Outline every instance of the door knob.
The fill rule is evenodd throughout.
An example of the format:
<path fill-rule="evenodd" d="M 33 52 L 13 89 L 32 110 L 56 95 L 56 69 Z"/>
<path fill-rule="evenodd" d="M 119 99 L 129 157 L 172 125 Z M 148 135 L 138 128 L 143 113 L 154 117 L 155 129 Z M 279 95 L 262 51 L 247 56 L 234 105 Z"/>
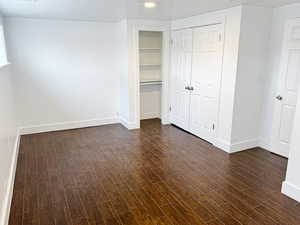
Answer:
<path fill-rule="evenodd" d="M 279 95 L 279 96 L 276 97 L 276 99 L 280 101 L 283 100 L 283 97 Z"/>
<path fill-rule="evenodd" d="M 194 88 L 190 86 L 186 86 L 185 89 L 188 90 L 193 91 L 194 89 Z"/>

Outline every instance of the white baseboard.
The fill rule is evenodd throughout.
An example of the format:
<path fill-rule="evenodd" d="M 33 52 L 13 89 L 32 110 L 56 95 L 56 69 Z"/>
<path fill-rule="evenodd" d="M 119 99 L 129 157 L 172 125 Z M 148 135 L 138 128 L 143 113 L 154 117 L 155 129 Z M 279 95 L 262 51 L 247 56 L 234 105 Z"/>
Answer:
<path fill-rule="evenodd" d="M 37 125 L 22 127 L 20 129 L 20 133 L 21 135 L 39 133 L 54 131 L 66 130 L 73 129 L 89 127 L 99 126 L 103 125 L 119 123 L 119 118 L 117 117 L 109 117 L 111 118 L 96 119 L 80 121 L 76 121 L 57 123 L 47 124 Z"/>
<path fill-rule="evenodd" d="M 10 171 L 7 188 L 6 194 L 4 199 L 2 208 L 2 212 L 0 212 L 0 225 L 8 225 L 10 212 L 11 205 L 13 193 L 14 184 L 18 157 L 20 140 L 20 136 L 18 133 L 17 135 L 13 151 L 12 163 L 11 166 Z"/>
<path fill-rule="evenodd" d="M 161 121 L 162 125 L 170 125 L 171 124 L 169 120 L 163 119 Z"/>
<path fill-rule="evenodd" d="M 141 128 L 140 127 L 138 124 L 130 122 L 126 119 L 122 117 L 120 117 L 120 123 L 129 130 L 137 129 Z"/>
<path fill-rule="evenodd" d="M 249 149 L 254 148 L 259 146 L 258 141 L 258 139 L 249 139 L 251 140 L 241 141 L 243 142 L 238 142 L 231 144 L 230 149 L 230 153 L 233 153 L 243 151 Z"/>
<path fill-rule="evenodd" d="M 170 125 L 171 123 L 168 117 L 167 116 L 163 116 L 162 115 L 161 120 L 162 125 Z"/>
<path fill-rule="evenodd" d="M 268 141 L 261 139 L 259 141 L 259 147 L 260 147 L 268 151 L 271 151 L 271 145 Z"/>
<path fill-rule="evenodd" d="M 282 193 L 295 200 L 299 202 L 300 202 L 300 187 L 297 186 L 286 181 L 284 181 L 282 185 Z"/>
<path fill-rule="evenodd" d="M 160 113 L 156 112 L 152 112 L 148 113 L 145 113 L 141 114 L 141 119 L 140 117 L 141 120 L 150 119 L 157 118 L 161 118 L 161 117 Z"/>
<path fill-rule="evenodd" d="M 215 146 L 226 152 L 231 154 L 232 153 L 238 152 L 253 148 L 258 147 L 258 141 L 257 139 L 253 139 L 240 142 L 233 143 L 231 144 L 228 142 L 224 140 L 218 139 L 216 139 L 214 143 Z"/>
<path fill-rule="evenodd" d="M 218 139 L 216 139 L 214 143 L 213 144 L 213 145 L 222 150 L 228 153 L 230 153 L 230 143 L 224 140 Z"/>

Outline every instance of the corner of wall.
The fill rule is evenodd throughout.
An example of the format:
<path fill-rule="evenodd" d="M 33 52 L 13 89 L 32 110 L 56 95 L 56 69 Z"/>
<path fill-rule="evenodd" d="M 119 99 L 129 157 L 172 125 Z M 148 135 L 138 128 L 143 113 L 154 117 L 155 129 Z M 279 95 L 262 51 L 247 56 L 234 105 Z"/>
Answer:
<path fill-rule="evenodd" d="M 224 141 L 216 141 L 222 144 L 223 148 L 226 152 L 230 152 L 230 147 L 232 138 L 233 124 L 234 104 L 236 84 L 238 70 L 239 54 L 240 38 L 241 26 L 242 6 L 239 6 L 226 10 L 225 29 L 225 36 L 224 51 L 223 62 L 222 77 L 226 77 L 226 79 L 222 78 L 221 91 L 220 103 L 219 120 L 218 139 L 222 139 Z"/>
<path fill-rule="evenodd" d="M 120 122 L 123 126 L 129 130 L 139 129 L 140 127 L 140 125 L 133 122 L 128 121 L 126 118 L 122 117 L 120 117 Z"/>
<path fill-rule="evenodd" d="M 224 140 L 220 139 L 217 138 L 213 144 L 214 146 L 228 153 L 230 153 L 230 143 Z"/>
<path fill-rule="evenodd" d="M 242 151 L 247 150 L 258 147 L 259 145 L 259 140 L 257 139 L 248 139 L 250 140 L 246 140 L 239 142 L 232 143 L 230 146 L 230 153 L 234 153 Z"/>
<path fill-rule="evenodd" d="M 217 139 L 214 144 L 217 147 L 226 152 L 230 154 L 242 151 L 247 150 L 258 147 L 259 145 L 259 139 L 251 139 L 243 141 L 231 143 L 220 139 Z"/>
<path fill-rule="evenodd" d="M 2 212 L 0 212 L 0 225 L 8 225 L 10 212 L 11 204 L 13 195 L 13 191 L 15 178 L 17 164 L 18 158 L 19 149 L 20 141 L 20 136 L 18 131 L 18 133 L 15 142 L 13 152 L 13 154 L 11 166 L 9 174 L 7 190 L 6 189 L 6 194 L 4 200 L 2 204 Z"/>
<path fill-rule="evenodd" d="M 284 181 L 282 185 L 282 193 L 289 197 L 294 199 L 299 202 L 300 202 L 300 187 L 297 186 L 286 181 Z"/>
<path fill-rule="evenodd" d="M 271 146 L 270 141 L 264 138 L 260 138 L 259 141 L 259 147 L 265 150 L 270 151 L 271 151 Z"/>
<path fill-rule="evenodd" d="M 266 63 L 263 62 L 267 57 L 268 38 L 270 34 L 269 29 L 271 25 L 272 9 L 258 6 L 244 5 L 242 9 L 239 48 L 238 53 L 237 74 L 234 97 L 234 104 L 232 130 L 231 139 L 233 140 L 232 147 L 234 152 L 247 147 L 250 148 L 260 146 L 261 123 L 263 106 L 263 89 L 262 82 L 265 71 Z"/>

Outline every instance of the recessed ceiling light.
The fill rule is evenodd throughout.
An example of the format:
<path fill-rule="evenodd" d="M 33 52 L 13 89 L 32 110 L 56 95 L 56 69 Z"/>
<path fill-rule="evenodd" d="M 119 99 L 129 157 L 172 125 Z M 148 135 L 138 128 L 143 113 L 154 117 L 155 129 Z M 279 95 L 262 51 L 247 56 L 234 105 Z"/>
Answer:
<path fill-rule="evenodd" d="M 155 8 L 156 7 L 156 3 L 154 2 L 152 2 L 148 1 L 150 2 L 145 2 L 144 5 L 145 8 Z"/>

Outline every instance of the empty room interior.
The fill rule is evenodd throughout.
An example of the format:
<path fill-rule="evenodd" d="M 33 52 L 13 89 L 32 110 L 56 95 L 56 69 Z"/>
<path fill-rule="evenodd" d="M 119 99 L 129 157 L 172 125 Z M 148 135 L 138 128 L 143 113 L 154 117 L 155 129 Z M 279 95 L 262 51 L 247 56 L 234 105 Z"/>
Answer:
<path fill-rule="evenodd" d="M 300 225 L 300 0 L 0 0 L 0 225 Z"/>

